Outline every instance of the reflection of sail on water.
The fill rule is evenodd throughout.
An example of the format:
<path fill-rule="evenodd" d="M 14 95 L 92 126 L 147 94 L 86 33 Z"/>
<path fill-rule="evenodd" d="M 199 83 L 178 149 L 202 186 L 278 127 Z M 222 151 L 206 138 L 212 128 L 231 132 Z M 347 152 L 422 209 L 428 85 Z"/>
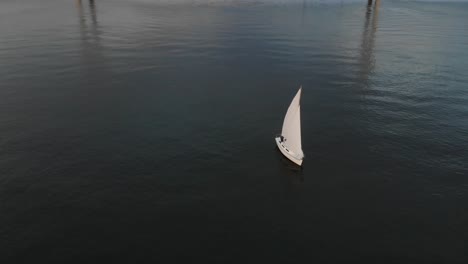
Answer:
<path fill-rule="evenodd" d="M 96 10 L 96 6 L 94 0 L 89 0 L 89 5 L 91 13 L 91 17 L 93 25 L 94 25 L 93 29 L 96 29 L 97 27 L 97 23 Z"/>
<path fill-rule="evenodd" d="M 86 12 L 86 8 L 82 5 L 82 0 L 76 0 L 75 2 L 78 13 L 80 34 L 81 40 L 80 44 L 81 44 L 82 57 L 84 66 L 88 69 L 92 68 L 93 72 L 98 68 L 105 68 L 105 59 L 103 53 L 103 48 L 101 44 L 100 32 L 99 27 L 97 16 L 96 5 L 94 0 L 89 0 L 89 13 Z"/>
<path fill-rule="evenodd" d="M 306 6 L 306 0 L 303 0 L 302 6 L 301 19 L 301 25 L 305 24 L 304 23 L 304 21 Z"/>
<path fill-rule="evenodd" d="M 83 9 L 81 0 L 76 0 L 75 2 L 78 13 L 79 22 L 80 26 L 80 31 L 81 37 L 83 40 L 86 30 L 86 20 Z"/>
<path fill-rule="evenodd" d="M 374 69 L 375 63 L 374 52 L 375 38 L 375 34 L 377 29 L 378 15 L 380 0 L 375 0 L 375 4 L 372 6 L 372 1 L 368 1 L 367 9 L 366 11 L 364 27 L 360 52 L 360 61 L 362 78 L 367 80 L 369 75 Z"/>
<path fill-rule="evenodd" d="M 99 34 L 97 17 L 96 12 L 96 6 L 94 1 L 92 0 L 89 1 L 89 16 L 91 20 L 91 23 L 88 23 L 86 14 L 82 5 L 82 0 L 76 0 L 76 4 L 80 23 L 80 33 L 83 44 L 84 45 L 92 44 L 97 47 L 100 45 L 100 38 Z"/>

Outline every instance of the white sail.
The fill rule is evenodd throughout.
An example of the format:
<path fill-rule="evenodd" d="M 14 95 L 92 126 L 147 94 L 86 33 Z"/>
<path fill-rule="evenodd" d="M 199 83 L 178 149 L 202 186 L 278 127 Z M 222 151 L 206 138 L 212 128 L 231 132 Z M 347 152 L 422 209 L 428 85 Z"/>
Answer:
<path fill-rule="evenodd" d="M 283 124 L 282 131 L 282 135 L 285 140 L 284 144 L 292 151 L 297 158 L 302 158 L 303 154 L 301 142 L 301 134 L 300 111 L 300 100 L 302 87 L 301 87 L 292 101 L 287 111 Z"/>

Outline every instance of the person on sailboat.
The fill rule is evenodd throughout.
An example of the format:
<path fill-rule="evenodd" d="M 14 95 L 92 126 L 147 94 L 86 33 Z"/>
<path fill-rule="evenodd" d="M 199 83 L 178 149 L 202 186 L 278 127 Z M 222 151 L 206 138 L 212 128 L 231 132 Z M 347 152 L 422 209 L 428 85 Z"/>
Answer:
<path fill-rule="evenodd" d="M 284 142 L 285 140 L 283 136 L 281 134 L 280 138 L 280 142 Z"/>

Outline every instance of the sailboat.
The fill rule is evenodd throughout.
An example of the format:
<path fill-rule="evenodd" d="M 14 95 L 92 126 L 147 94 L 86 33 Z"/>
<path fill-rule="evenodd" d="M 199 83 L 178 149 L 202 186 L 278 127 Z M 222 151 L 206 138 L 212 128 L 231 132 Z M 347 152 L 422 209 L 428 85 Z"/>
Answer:
<path fill-rule="evenodd" d="M 300 101 L 302 86 L 301 86 L 292 101 L 288 109 L 283 122 L 282 130 L 281 135 L 275 137 L 276 144 L 283 155 L 293 162 L 300 166 L 301 166 L 304 158 L 301 142 L 301 134 L 300 111 Z"/>

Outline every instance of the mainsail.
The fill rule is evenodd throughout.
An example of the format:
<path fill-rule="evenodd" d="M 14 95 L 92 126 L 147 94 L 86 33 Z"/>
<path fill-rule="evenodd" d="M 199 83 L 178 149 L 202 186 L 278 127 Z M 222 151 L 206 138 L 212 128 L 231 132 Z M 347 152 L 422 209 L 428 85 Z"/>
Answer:
<path fill-rule="evenodd" d="M 283 124 L 282 131 L 282 135 L 285 139 L 284 143 L 294 154 L 298 158 L 302 158 L 303 156 L 302 148 L 301 143 L 301 134 L 300 111 L 300 100 L 302 87 L 301 87 L 292 101 L 287 111 Z"/>

